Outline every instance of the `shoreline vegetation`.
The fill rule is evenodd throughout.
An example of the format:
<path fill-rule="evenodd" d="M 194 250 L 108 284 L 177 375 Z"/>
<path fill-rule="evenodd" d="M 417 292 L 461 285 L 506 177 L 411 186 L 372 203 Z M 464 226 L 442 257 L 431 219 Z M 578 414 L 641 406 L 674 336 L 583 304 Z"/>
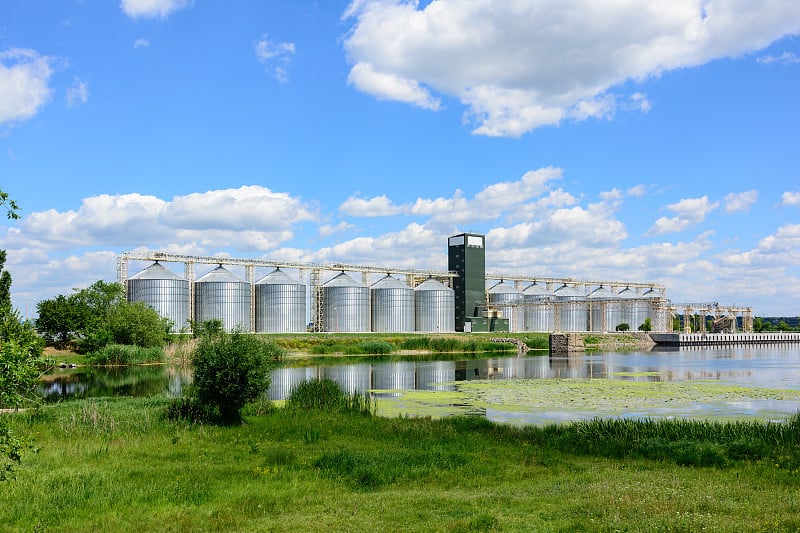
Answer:
<path fill-rule="evenodd" d="M 285 351 L 285 360 L 385 355 L 410 358 L 453 353 L 492 354 L 517 352 L 513 344 L 505 342 L 490 342 L 492 338 L 500 336 L 523 341 L 529 347 L 528 356 L 548 355 L 549 343 L 549 333 L 459 333 L 435 334 L 391 333 L 276 333 L 272 334 L 254 334 L 261 338 L 274 343 Z M 174 336 L 163 349 L 139 348 L 123 345 L 110 345 L 92 354 L 81 355 L 70 349 L 56 349 L 51 346 L 45 349 L 45 356 L 59 364 L 111 366 L 152 363 L 188 362 L 196 340 L 190 335 Z M 586 351 L 600 350 L 629 351 L 652 348 L 653 344 L 646 334 L 627 332 L 609 333 L 580 333 Z"/>

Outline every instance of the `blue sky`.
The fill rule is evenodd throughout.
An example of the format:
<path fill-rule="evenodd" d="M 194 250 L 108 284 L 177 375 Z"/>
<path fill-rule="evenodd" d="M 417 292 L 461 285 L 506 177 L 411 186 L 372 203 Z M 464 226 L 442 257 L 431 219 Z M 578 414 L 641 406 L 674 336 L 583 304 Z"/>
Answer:
<path fill-rule="evenodd" d="M 311 2 L 295 1 L 82 0 L 0 1 L 0 186 L 23 207 L 20 221 L 1 220 L 0 248 L 7 249 L 13 302 L 30 315 L 37 302 L 102 279 L 114 280 L 117 254 L 140 249 L 284 260 L 446 268 L 446 237 L 464 230 L 486 232 L 488 271 L 661 283 L 673 301 L 752 305 L 757 316 L 800 315 L 800 4 L 793 0 L 765 3 L 747 0 L 654 2 L 589 0 L 429 1 L 368 0 Z"/>

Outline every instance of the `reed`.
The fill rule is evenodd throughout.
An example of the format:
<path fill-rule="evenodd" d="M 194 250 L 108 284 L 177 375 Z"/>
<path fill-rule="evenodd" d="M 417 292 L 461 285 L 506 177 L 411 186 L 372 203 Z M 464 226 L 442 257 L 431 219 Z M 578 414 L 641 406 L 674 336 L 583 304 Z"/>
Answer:
<path fill-rule="evenodd" d="M 110 344 L 89 356 L 89 360 L 90 364 L 102 366 L 114 366 L 160 362 L 164 360 L 164 352 L 162 348 L 156 347 L 145 348 L 132 345 Z"/>

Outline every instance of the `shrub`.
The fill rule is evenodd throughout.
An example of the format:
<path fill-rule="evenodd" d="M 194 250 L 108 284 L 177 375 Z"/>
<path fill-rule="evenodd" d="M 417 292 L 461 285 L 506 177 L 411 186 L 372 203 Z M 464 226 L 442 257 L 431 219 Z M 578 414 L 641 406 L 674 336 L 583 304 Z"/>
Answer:
<path fill-rule="evenodd" d="M 110 344 L 105 346 L 88 358 L 92 364 L 99 365 L 124 365 L 137 364 L 162 361 L 164 353 L 162 349 L 157 347 L 145 348 L 136 346 L 117 344 Z"/>
<path fill-rule="evenodd" d="M 221 333 L 202 337 L 193 355 L 192 361 L 194 376 L 192 392 L 199 406 L 214 414 L 220 423 L 226 425 L 241 423 L 241 410 L 247 402 L 255 399 L 267 390 L 270 382 L 270 372 L 272 363 L 280 359 L 284 353 L 276 345 L 261 340 L 256 337 L 238 332 L 229 334 Z"/>

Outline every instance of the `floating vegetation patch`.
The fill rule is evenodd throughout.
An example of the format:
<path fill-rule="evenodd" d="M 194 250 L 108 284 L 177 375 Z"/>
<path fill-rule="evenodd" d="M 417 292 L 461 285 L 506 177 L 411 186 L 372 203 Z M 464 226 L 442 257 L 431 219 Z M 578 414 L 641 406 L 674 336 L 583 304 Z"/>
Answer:
<path fill-rule="evenodd" d="M 478 380 L 450 383 L 448 391 L 382 391 L 378 414 L 385 416 L 407 415 L 436 417 L 484 411 L 491 420 L 515 423 L 539 424 L 596 418 L 648 418 L 722 420 L 750 419 L 779 420 L 800 410 L 800 391 L 739 386 L 713 381 L 670 382 L 636 381 L 613 379 L 538 379 L 532 380 L 511 379 L 507 380 Z"/>

